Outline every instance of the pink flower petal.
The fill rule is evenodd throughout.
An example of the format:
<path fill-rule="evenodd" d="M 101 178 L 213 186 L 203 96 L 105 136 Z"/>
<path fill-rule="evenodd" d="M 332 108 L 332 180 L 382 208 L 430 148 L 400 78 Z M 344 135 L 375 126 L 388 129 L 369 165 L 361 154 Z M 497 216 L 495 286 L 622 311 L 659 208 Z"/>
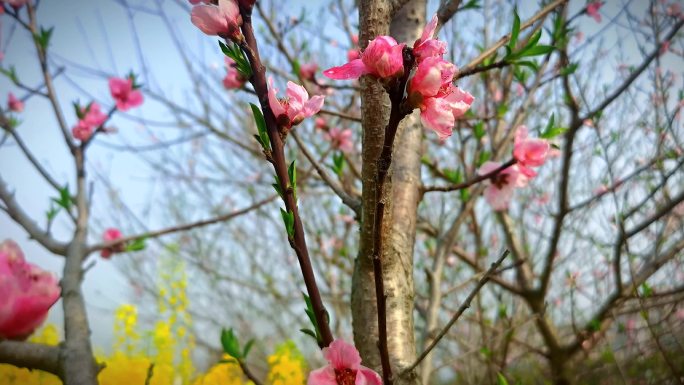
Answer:
<path fill-rule="evenodd" d="M 322 72 L 327 77 L 331 79 L 341 80 L 352 79 L 356 79 L 365 74 L 370 72 L 361 59 L 355 59 L 341 66 L 331 68 Z"/>

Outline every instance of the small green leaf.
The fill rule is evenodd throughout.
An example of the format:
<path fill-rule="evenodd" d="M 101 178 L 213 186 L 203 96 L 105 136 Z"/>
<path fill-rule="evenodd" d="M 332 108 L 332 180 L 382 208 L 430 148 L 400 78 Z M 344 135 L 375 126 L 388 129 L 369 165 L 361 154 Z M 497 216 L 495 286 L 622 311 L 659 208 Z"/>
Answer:
<path fill-rule="evenodd" d="M 484 128 L 484 122 L 480 121 L 481 122 L 476 123 L 473 128 L 475 137 L 478 139 L 480 139 L 485 136 L 486 132 Z"/>
<path fill-rule="evenodd" d="M 59 212 L 61 208 L 62 207 L 56 206 L 55 206 L 51 204 L 50 207 L 46 213 L 46 215 L 48 222 L 51 222 L 56 216 Z"/>
<path fill-rule="evenodd" d="M 601 322 L 599 320 L 595 319 L 593 319 L 589 324 L 589 329 L 591 332 L 595 332 L 600 330 L 601 326 Z"/>
<path fill-rule="evenodd" d="M 547 54 L 553 51 L 556 47 L 545 45 L 540 45 L 528 48 L 516 54 L 516 56 L 520 58 L 524 57 L 528 57 L 542 55 Z"/>
<path fill-rule="evenodd" d="M 345 159 L 343 153 L 339 152 L 334 154 L 333 155 L 333 164 L 332 169 L 338 177 L 342 177 L 343 169 L 345 165 Z"/>
<path fill-rule="evenodd" d="M 281 187 L 279 179 L 277 175 L 274 175 L 275 181 L 272 185 L 281 198 L 284 199 L 284 193 Z"/>
<path fill-rule="evenodd" d="M 456 184 L 460 183 L 462 180 L 461 170 L 447 169 L 442 170 L 442 171 L 447 178 L 451 183 Z"/>
<path fill-rule="evenodd" d="M 647 298 L 652 296 L 653 295 L 653 291 L 652 287 L 645 282 L 641 285 L 641 295 L 643 298 Z"/>
<path fill-rule="evenodd" d="M 250 78 L 252 74 L 251 67 L 244 53 L 239 46 L 233 43 L 229 46 L 225 44 L 221 41 L 219 41 L 219 45 L 221 50 L 225 55 L 234 60 L 236 64 L 236 68 L 241 75 L 246 79 Z"/>
<path fill-rule="evenodd" d="M 501 373 L 497 373 L 497 384 L 500 385 L 509 385 L 508 381 L 507 380 Z"/>
<path fill-rule="evenodd" d="M 293 74 L 295 77 L 299 77 L 301 66 L 298 59 L 294 58 L 292 65 L 293 64 L 292 68 Z"/>
<path fill-rule="evenodd" d="M 313 339 L 317 341 L 318 344 L 318 339 L 314 331 L 313 331 L 309 329 L 301 328 L 300 331 L 301 332 L 312 337 Z"/>
<path fill-rule="evenodd" d="M 7 77 L 14 83 L 19 83 L 15 67 L 11 65 L 8 69 L 2 68 L 0 68 L 0 73 L 1 73 Z"/>
<path fill-rule="evenodd" d="M 262 146 L 265 151 L 271 151 L 270 143 L 267 132 L 265 120 L 262 112 L 259 107 L 252 103 L 249 104 L 252 110 L 257 127 L 258 132 L 258 136 L 257 140 Z"/>
<path fill-rule="evenodd" d="M 574 73 L 577 69 L 579 65 L 578 63 L 572 63 L 567 66 L 561 69 L 559 72 L 561 76 L 566 76 Z"/>
<path fill-rule="evenodd" d="M 240 351 L 240 347 L 237 338 L 234 334 L 232 328 L 227 330 L 222 328 L 221 337 L 221 342 L 224 352 L 234 359 L 238 360 L 242 358 Z"/>
<path fill-rule="evenodd" d="M 255 342 L 255 339 L 250 339 L 245 345 L 243 350 L 242 357 L 246 359 L 253 346 Z"/>
<path fill-rule="evenodd" d="M 52 201 L 56 203 L 59 207 L 63 208 L 69 212 L 73 204 L 75 204 L 75 199 L 69 194 L 68 184 L 64 187 L 59 189 L 59 198 L 52 198 Z"/>
<path fill-rule="evenodd" d="M 477 164 L 478 166 L 479 167 L 491 158 L 491 152 L 487 151 L 484 151 L 480 153 Z"/>
<path fill-rule="evenodd" d="M 470 196 L 469 190 L 470 189 L 467 188 L 459 190 L 459 197 L 462 202 L 465 203 L 469 200 Z"/>
<path fill-rule="evenodd" d="M 296 167 L 295 160 L 293 160 L 288 168 L 288 174 L 290 181 L 290 187 L 292 188 L 295 201 L 297 200 L 297 180 Z"/>
<path fill-rule="evenodd" d="M 520 18 L 517 12 L 517 8 L 515 8 L 514 11 L 514 20 L 512 29 L 511 33 L 511 37 L 509 42 L 508 47 L 511 51 L 515 50 L 520 30 L 520 22 L 521 24 Z"/>
<path fill-rule="evenodd" d="M 294 235 L 294 215 L 292 211 L 286 211 L 281 208 L 280 210 L 286 229 L 289 238 L 292 238 Z"/>
<path fill-rule="evenodd" d="M 146 239 L 147 238 L 143 237 L 142 238 L 138 238 L 126 245 L 125 250 L 127 252 L 140 251 L 145 249 L 146 247 Z"/>
<path fill-rule="evenodd" d="M 42 28 L 44 27 L 40 27 L 40 32 L 33 35 L 34 39 L 39 46 L 40 46 L 43 51 L 46 51 L 50 41 L 54 27 L 47 29 Z"/>

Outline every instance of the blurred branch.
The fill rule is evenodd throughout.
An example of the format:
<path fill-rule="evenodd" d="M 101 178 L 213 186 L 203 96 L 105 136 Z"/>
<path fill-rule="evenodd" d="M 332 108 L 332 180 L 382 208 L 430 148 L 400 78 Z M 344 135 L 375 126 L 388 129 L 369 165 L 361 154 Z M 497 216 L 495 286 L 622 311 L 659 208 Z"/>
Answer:
<path fill-rule="evenodd" d="M 88 247 L 86 253 L 89 254 L 93 252 L 107 248 L 112 248 L 133 241 L 140 239 L 145 239 L 154 238 L 174 233 L 188 230 L 227 221 L 239 216 L 246 214 L 262 206 L 275 200 L 279 195 L 272 195 L 245 208 L 212 218 L 187 224 L 175 226 L 159 230 L 147 232 L 141 234 L 130 236 L 113 241 L 101 243 Z"/>
<path fill-rule="evenodd" d="M 0 362 L 22 368 L 26 368 L 30 370 L 41 370 L 53 374 L 57 376 L 61 376 L 60 361 L 60 348 L 56 346 L 50 346 L 31 342 L 7 340 L 0 340 Z"/>
<path fill-rule="evenodd" d="M 432 342 L 425 351 L 422 352 L 415 362 L 401 373 L 407 373 L 415 369 L 427 356 L 436 346 L 447 333 L 452 326 L 469 307 L 472 301 L 479 292 L 482 287 L 489 281 L 491 275 L 493 275 L 500 265 L 509 254 L 509 250 L 505 250 L 499 259 L 493 263 L 492 263 L 490 267 L 484 274 L 459 308 L 442 330 L 438 333 Z"/>
<path fill-rule="evenodd" d="M 361 203 L 359 199 L 348 194 L 338 182 L 334 180 L 320 164 L 314 159 L 312 154 L 308 150 L 305 143 L 303 143 L 296 132 L 292 130 L 291 134 L 301 151 L 307 159 L 316 170 L 322 179 L 335 193 L 342 201 L 345 205 L 352 209 L 357 216 L 360 216 L 361 208 Z"/>
<path fill-rule="evenodd" d="M 68 245 L 52 238 L 50 234 L 40 229 L 30 216 L 21 208 L 15 199 L 14 194 L 9 191 L 4 180 L 0 176 L 0 199 L 4 202 L 6 207 L 4 209 L 8 215 L 28 233 L 31 238 L 37 241 L 44 247 L 51 252 L 55 254 L 65 256 L 67 252 Z"/>

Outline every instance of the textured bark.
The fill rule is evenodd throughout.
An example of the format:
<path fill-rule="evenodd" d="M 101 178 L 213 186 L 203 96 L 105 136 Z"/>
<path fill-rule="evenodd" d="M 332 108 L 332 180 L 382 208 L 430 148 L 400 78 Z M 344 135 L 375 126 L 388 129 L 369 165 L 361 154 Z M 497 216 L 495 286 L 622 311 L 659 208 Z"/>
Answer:
<path fill-rule="evenodd" d="M 77 177 L 77 188 L 76 203 L 78 210 L 78 215 L 74 237 L 67 250 L 66 260 L 61 283 L 64 314 L 65 340 L 60 356 L 60 360 L 63 372 L 64 385 L 97 385 L 98 366 L 93 356 L 90 338 L 90 330 L 81 286 L 83 275 L 82 263 L 84 259 L 89 214 L 85 181 L 85 173 L 83 157 L 83 151 L 76 151 Z"/>
<path fill-rule="evenodd" d="M 416 357 L 413 316 L 414 300 L 413 267 L 413 249 L 415 240 L 417 208 L 419 198 L 420 164 L 422 141 L 422 128 L 417 112 L 402 120 L 395 140 L 391 170 L 385 184 L 385 211 L 382 231 L 385 242 L 382 258 L 385 288 L 387 299 L 388 348 L 395 376 L 412 363 Z M 360 249 L 353 276 L 352 311 L 355 343 L 366 365 L 380 371 L 380 358 L 377 344 L 378 336 L 375 291 L 372 261 L 374 211 L 376 204 L 375 196 L 376 186 L 377 159 L 382 149 L 384 130 L 389 118 L 389 99 L 377 80 L 364 78 L 362 82 L 363 168 L 363 210 L 360 239 Z M 363 1 L 360 5 L 360 41 L 366 42 L 378 35 L 385 35 L 389 32 L 400 42 L 412 43 L 419 37 L 425 22 L 425 0 L 412 0 L 396 13 L 390 28 L 390 4 L 385 1 Z M 419 384 L 414 372 L 400 378 L 395 378 L 395 384 Z"/>

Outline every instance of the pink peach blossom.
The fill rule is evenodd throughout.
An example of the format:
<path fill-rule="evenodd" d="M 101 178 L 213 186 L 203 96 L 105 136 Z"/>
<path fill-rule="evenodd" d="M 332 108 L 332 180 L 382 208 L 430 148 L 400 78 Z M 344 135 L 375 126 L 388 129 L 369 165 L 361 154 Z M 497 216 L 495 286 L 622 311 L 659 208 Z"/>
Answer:
<path fill-rule="evenodd" d="M 299 124 L 304 118 L 313 116 L 320 110 L 324 102 L 324 96 L 317 95 L 310 98 L 308 93 L 305 88 L 290 81 L 287 84 L 286 98 L 278 100 L 277 95 L 278 89 L 273 88 L 272 79 L 269 78 L 270 87 L 268 92 L 269 104 L 272 111 L 281 126 L 290 127 Z"/>
<path fill-rule="evenodd" d="M 507 168 L 490 178 L 490 183 L 485 190 L 484 194 L 485 198 L 495 211 L 503 211 L 507 209 L 516 187 L 525 187 L 527 179 L 519 170 L 516 164 Z M 494 171 L 503 165 L 499 162 L 486 161 L 476 172 L 480 175 L 485 175 Z"/>
<path fill-rule="evenodd" d="M 116 103 L 117 108 L 121 111 L 126 111 L 132 108 L 139 106 L 143 103 L 143 97 L 142 93 L 134 88 L 133 79 L 129 78 L 124 79 L 120 78 L 109 78 L 109 84 L 110 92 Z"/>
<path fill-rule="evenodd" d="M 437 14 L 435 14 L 429 23 L 428 23 L 423 31 L 422 36 L 414 43 L 413 52 L 418 63 L 429 57 L 437 57 L 441 58 L 446 51 L 446 43 L 442 41 L 433 38 L 438 22 Z"/>
<path fill-rule="evenodd" d="M 8 97 L 8 103 L 7 101 L 8 109 L 11 111 L 19 113 L 23 112 L 24 108 L 24 104 L 20 99 L 16 98 L 14 94 L 11 92 L 9 92 Z"/>
<path fill-rule="evenodd" d="M 218 5 L 208 4 L 200 4 L 193 7 L 191 14 L 191 22 L 203 32 L 209 36 L 217 35 L 223 38 L 235 40 L 241 40 L 242 36 L 239 28 L 242 23 L 242 20 L 236 0 L 219 0 Z"/>
<path fill-rule="evenodd" d="M 450 84 L 443 89 L 434 97 L 425 98 L 419 106 L 421 113 L 421 120 L 424 125 L 432 129 L 438 134 L 439 138 L 443 140 L 451 136 L 452 130 L 456 119 L 462 116 L 470 107 L 474 99 L 468 92 Z"/>
<path fill-rule="evenodd" d="M 662 42 L 661 46 L 659 50 L 659 55 L 661 55 L 661 56 L 668 52 L 670 49 L 670 41 L 665 40 L 667 41 Z"/>
<path fill-rule="evenodd" d="M 94 131 L 93 127 L 89 125 L 82 120 L 78 120 L 80 121 L 72 128 L 72 134 L 74 138 L 79 140 L 83 142 L 88 140 L 92 135 Z"/>
<path fill-rule="evenodd" d="M 536 176 L 536 172 L 529 167 L 537 167 L 543 165 L 547 158 L 550 146 L 547 140 L 535 138 L 528 138 L 528 130 L 526 126 L 522 125 L 517 128 L 514 141 L 514 145 L 513 156 L 517 161 L 521 172 L 529 178 Z"/>
<path fill-rule="evenodd" d="M 308 80 L 313 80 L 315 76 L 315 74 L 318 70 L 318 64 L 314 62 L 309 62 L 311 63 L 307 63 L 300 65 L 299 73 L 302 78 Z"/>
<path fill-rule="evenodd" d="M 346 129 L 342 129 L 337 127 L 333 127 L 326 133 L 325 138 L 330 141 L 332 146 L 337 149 L 345 153 L 350 153 L 353 149 L 352 130 L 348 128 Z"/>
<path fill-rule="evenodd" d="M 354 346 L 338 339 L 331 343 L 329 347 L 323 349 L 323 354 L 329 365 L 322 367 L 311 372 L 307 381 L 307 385 L 382 385 L 382 379 L 377 373 L 366 367 L 361 365 L 361 358 L 358 351 Z"/>
<path fill-rule="evenodd" d="M 587 14 L 591 17 L 598 23 L 600 23 L 602 19 L 600 14 L 599 11 L 602 6 L 603 5 L 601 1 L 595 1 L 588 4 L 587 3 L 586 10 Z"/>
<path fill-rule="evenodd" d="M 113 228 L 107 228 L 103 234 L 103 242 L 109 242 L 117 240 L 123 238 L 122 234 L 119 229 Z M 125 249 L 123 245 L 118 245 L 111 248 L 103 248 L 101 251 L 101 256 L 106 259 L 109 259 L 113 253 L 117 252 L 121 252 Z"/>
<path fill-rule="evenodd" d="M 359 59 L 361 55 L 358 49 L 349 49 L 347 52 L 347 58 L 349 62 L 350 62 L 354 60 Z"/>
<path fill-rule="evenodd" d="M 403 73 L 403 49 L 405 44 L 398 44 L 395 39 L 389 36 L 379 36 L 372 40 L 367 47 L 361 54 L 359 59 L 355 59 L 341 66 L 331 68 L 322 72 L 324 75 L 332 79 L 342 80 L 347 79 L 356 79 L 363 75 L 368 74 L 381 78 L 388 78 L 398 76 Z"/>
<path fill-rule="evenodd" d="M 43 270 L 37 266 L 25 261 L 24 256 L 17 244 L 10 240 L 6 240 L 0 244 L 0 303 L 0 338 L 15 339 L 24 339 L 43 323 L 47 316 L 49 310 L 60 297 L 60 289 L 57 278 L 52 274 Z"/>
<path fill-rule="evenodd" d="M 441 89 L 450 85 L 457 70 L 455 65 L 438 57 L 428 57 L 419 64 L 415 72 L 409 83 L 409 93 L 416 92 L 420 94 L 424 97 L 435 97 Z"/>

